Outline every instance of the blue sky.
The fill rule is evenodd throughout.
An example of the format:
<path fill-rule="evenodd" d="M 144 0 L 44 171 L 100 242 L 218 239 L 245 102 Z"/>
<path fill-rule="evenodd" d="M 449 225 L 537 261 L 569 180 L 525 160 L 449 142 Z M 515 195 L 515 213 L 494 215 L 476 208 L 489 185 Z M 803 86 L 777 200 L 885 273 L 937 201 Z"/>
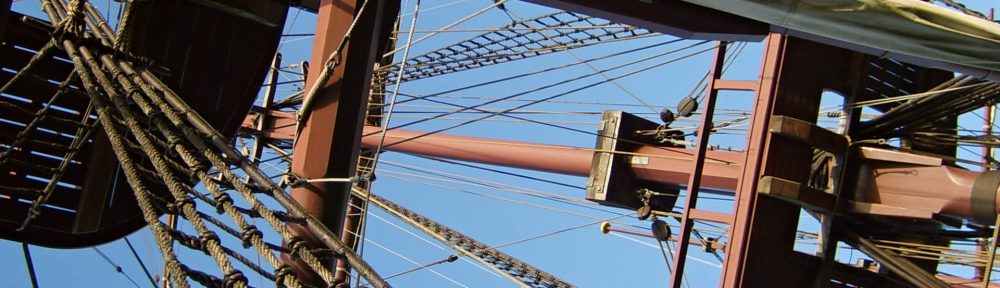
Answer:
<path fill-rule="evenodd" d="M 592 206 L 606 211 L 571 206 L 513 193 L 421 178 L 430 176 L 400 166 L 409 165 L 493 181 L 527 190 L 538 191 L 583 199 L 584 190 L 491 173 L 395 153 L 383 154 L 374 192 L 488 244 L 498 245 L 626 214 L 632 211 Z M 595 224 L 502 248 L 507 253 L 581 287 L 663 287 L 669 275 L 663 258 L 652 240 L 601 234 Z M 559 112 L 527 114 L 521 116 L 593 132 L 600 117 L 592 113 L 614 108 L 656 119 L 651 110 L 628 95 L 633 94 L 655 106 L 672 106 L 691 91 L 709 67 L 710 52 L 616 81 L 628 91 L 607 83 L 557 98 L 558 102 L 548 102 L 524 108 L 536 112 Z M 444 246 L 377 209 L 369 219 L 364 257 L 384 277 L 455 254 Z M 404 94 L 425 95 L 479 82 L 574 62 L 632 48 L 674 40 L 669 35 L 608 44 L 559 53 L 402 84 L 398 90 Z M 64 250 L 31 247 L 41 287 L 133 287 L 92 249 Z M 531 123 L 482 121 L 447 131 L 454 134 L 586 147 L 593 147 L 594 136 Z M 389 281 L 397 287 L 517 287 L 507 280 L 462 260 L 395 277 Z M 468 98 L 502 97 L 592 72 L 591 67 L 579 66 L 451 94 Z M 415 30 L 435 30 L 492 3 L 484 0 L 423 1 Z M 0 264 L 0 287 L 29 287 L 19 243 L 0 241 L 0 255 L 7 255 Z M 719 260 L 694 248 L 691 256 L 700 260 L 689 260 L 687 275 L 692 287 L 716 287 Z M 150 285 L 122 240 L 98 246 L 143 288 Z M 749 43 L 725 77 L 731 79 L 756 79 L 762 45 Z M 158 275 L 162 270 L 162 261 L 147 229 L 140 230 L 129 237 L 145 262 Z M 286 37 L 281 47 L 285 65 L 307 60 L 312 37 Z M 415 102 L 397 108 L 397 112 L 389 127 L 417 120 L 419 112 L 452 110 L 433 103 Z M 508 15 L 494 9 L 455 28 L 459 29 L 492 28 L 511 23 Z M 445 46 L 477 33 L 445 32 L 414 46 L 411 55 Z M 315 14 L 291 10 L 286 25 L 287 34 L 313 33 Z M 598 70 L 698 42 L 684 41 L 633 55 L 593 62 Z M 602 79 L 597 75 L 571 83 L 531 93 L 517 99 L 537 99 L 555 95 Z M 506 4 L 514 17 L 528 18 L 550 13 L 555 10 L 517 1 Z M 489 167 L 583 187 L 585 178 L 494 167 Z M 752 94 L 727 94 L 716 111 L 748 110 Z M 742 149 L 742 135 L 713 135 L 714 144 Z M 415 125 L 407 129 L 430 131 L 460 122 L 452 119 Z M 197 267 L 215 272 L 214 264 L 190 251 L 183 256 Z M 404 0 L 400 30 L 408 30 L 415 0 Z M 16 1 L 14 11 L 38 15 L 37 1 Z M 730 202 L 705 200 L 700 207 L 728 211 Z M 626 217 L 613 225 L 648 227 L 649 223 Z M 476 105 L 485 99 L 441 99 L 460 105 Z M 507 109 L 524 103 L 505 101 L 484 108 Z M 288 95 L 298 88 L 293 84 L 280 86 L 279 95 Z M 984 12 L 988 6 L 980 1 L 967 3 L 973 8 Z M 800 227 L 809 228 L 814 221 L 803 213 Z M 636 66 L 640 67 L 672 58 L 667 55 Z M 637 68 L 631 67 L 607 73 L 614 76 Z M 250 277 L 253 286 L 271 286 L 257 279 Z M 471 118 L 480 114 L 459 114 L 454 117 Z M 710 236 L 714 227 L 700 226 Z M 437 187 L 419 182 L 433 182 Z M 690 122 L 674 126 L 691 126 Z M 736 118 L 729 114 L 722 119 Z"/>

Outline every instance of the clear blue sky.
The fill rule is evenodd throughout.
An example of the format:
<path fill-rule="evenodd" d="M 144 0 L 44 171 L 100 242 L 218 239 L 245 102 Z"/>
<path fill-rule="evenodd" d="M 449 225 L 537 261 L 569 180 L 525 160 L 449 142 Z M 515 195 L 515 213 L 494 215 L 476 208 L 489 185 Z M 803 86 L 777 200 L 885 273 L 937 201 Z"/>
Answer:
<path fill-rule="evenodd" d="M 389 152 L 383 156 L 374 192 L 490 245 L 497 245 L 617 216 L 631 211 L 599 207 L 612 213 L 576 207 L 507 192 L 422 179 L 406 173 L 427 176 L 395 165 L 405 164 L 494 181 L 513 186 L 583 199 L 583 190 L 480 171 Z M 597 224 L 502 248 L 507 253 L 581 287 L 663 287 L 669 275 L 661 255 L 651 239 L 628 239 L 599 233 Z M 377 209 L 369 219 L 364 256 L 383 277 L 444 258 L 455 251 L 438 248 L 402 230 L 409 231 L 441 247 L 446 247 Z M 133 287 L 92 249 L 63 250 L 31 247 L 41 287 Z M 542 103 L 525 109 L 539 111 L 556 111 L 560 114 L 531 114 L 522 116 L 594 132 L 600 115 L 565 112 L 598 112 L 609 109 L 623 110 L 654 118 L 652 112 L 615 85 L 604 84 L 555 99 L 568 102 L 616 103 L 629 105 L 590 105 L 570 103 Z M 617 81 L 621 86 L 654 106 L 672 106 L 690 92 L 708 68 L 710 53 L 703 54 Z M 402 84 L 400 92 L 420 95 L 578 61 L 566 52 Z M 452 130 L 447 133 L 586 147 L 593 147 L 594 136 L 535 124 L 483 121 Z M 426 269 L 390 279 L 396 287 L 461 287 L 458 283 L 471 287 L 517 287 L 512 282 L 462 261 L 434 266 L 433 270 L 452 279 L 450 280 Z M 422 0 L 422 9 L 435 8 L 420 12 L 416 30 L 435 30 L 492 3 L 486 0 Z M 450 96 L 501 97 L 592 72 L 589 67 L 577 67 L 456 93 Z M 29 287 L 29 283 L 19 243 L 0 241 L 0 283 L 2 287 Z M 687 274 L 692 287 L 715 287 L 719 261 L 712 256 L 692 248 L 691 256 L 704 261 L 689 260 Z M 150 286 L 122 240 L 99 246 L 142 287 Z M 585 59 L 674 39 L 668 35 L 573 50 L 576 56 Z M 760 43 L 750 43 L 726 76 L 731 79 L 755 79 L 760 56 Z M 162 261 L 147 229 L 129 236 L 143 259 L 157 275 L 162 272 Z M 307 60 L 312 37 L 287 37 L 281 47 L 285 65 Z M 509 16 L 495 9 L 460 25 L 456 29 L 491 28 L 509 24 Z M 287 34 L 312 33 L 315 25 L 315 14 L 291 10 L 286 26 Z M 447 32 L 414 46 L 411 55 L 445 46 L 477 33 Z M 593 63 L 598 70 L 697 42 L 684 41 L 633 55 Z M 547 8 L 512 0 L 507 6 L 517 17 L 527 18 L 554 12 Z M 600 80 L 600 76 L 524 95 L 517 99 L 540 99 Z M 584 178 L 491 167 L 584 187 Z M 718 109 L 749 110 L 750 95 L 728 95 Z M 412 102 L 396 111 L 444 111 L 453 109 L 426 102 Z M 718 135 L 712 143 L 742 149 L 741 135 Z M 17 1 L 14 10 L 39 16 L 37 1 Z M 216 273 L 208 258 L 185 254 L 186 259 L 195 259 L 192 266 Z M 407 128 L 418 130 L 434 130 L 460 121 L 442 120 Z M 420 113 L 398 113 L 389 126 L 416 120 Z M 728 209 L 729 202 L 705 201 L 700 205 L 722 210 Z M 649 224 L 626 217 L 614 226 L 636 225 L 647 228 Z M 470 99 L 444 99 L 453 103 L 470 106 L 486 100 Z M 525 103 L 504 101 L 484 108 L 505 109 Z M 980 1 L 967 1 L 971 7 L 985 12 L 987 5 Z M 400 21 L 401 30 L 409 30 L 411 13 Z M 415 0 L 403 0 L 404 12 L 412 12 Z M 430 182 L 466 192 L 449 190 L 412 181 Z M 284 85 L 278 95 L 290 94 L 295 85 Z M 809 228 L 814 221 L 803 214 L 802 227 Z M 632 67 L 608 73 L 614 76 L 637 68 Z M 508 202 L 489 199 L 481 195 L 507 198 Z M 471 118 L 481 114 L 459 114 L 452 117 Z M 418 265 L 404 260 L 394 252 L 414 260 Z M 261 286 L 255 277 L 249 277 L 253 286 Z M 669 55 L 647 63 L 670 59 Z M 96 1 L 100 8 L 108 4 Z"/>

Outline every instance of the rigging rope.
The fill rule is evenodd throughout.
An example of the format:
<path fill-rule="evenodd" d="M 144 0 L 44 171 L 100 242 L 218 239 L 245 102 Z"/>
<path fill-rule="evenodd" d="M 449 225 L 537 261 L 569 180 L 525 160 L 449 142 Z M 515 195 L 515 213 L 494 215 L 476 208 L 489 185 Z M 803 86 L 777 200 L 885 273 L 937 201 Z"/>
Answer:
<path fill-rule="evenodd" d="M 382 55 L 383 58 L 389 58 L 393 56 L 397 52 L 404 49 L 408 49 L 410 45 L 414 45 L 423 41 L 437 34 L 441 31 L 448 30 L 452 28 L 494 8 L 502 5 L 509 0 L 495 0 L 494 3 L 449 24 L 443 27 L 438 29 L 437 32 L 433 32 L 423 36 L 411 42 L 407 45 L 403 47 L 398 47 L 391 51 L 387 52 Z M 412 12 L 417 14 L 417 11 Z"/>
<path fill-rule="evenodd" d="M 29 278 L 31 282 L 33 288 L 39 288 L 37 277 L 34 266 L 31 254 L 30 253 L 29 245 L 26 243 L 22 243 L 22 250 L 23 254 L 26 264 Z"/>
<path fill-rule="evenodd" d="M 420 263 L 394 250 L 376 242 L 370 239 L 365 239 L 365 241 L 374 245 L 406 261 L 416 265 L 420 265 Z M 472 288 L 468 286 L 431 268 L 426 268 L 430 272 L 461 287 L 468 288 Z M 358 287 L 367 287 L 371 285 L 368 283 L 358 285 Z"/>
<path fill-rule="evenodd" d="M 305 122 L 308 118 L 311 106 L 321 87 L 332 77 L 334 70 L 340 63 L 340 55 L 350 40 L 354 29 L 361 18 L 369 1 L 364 0 L 358 10 L 355 16 L 338 45 L 327 58 L 320 73 L 310 89 L 304 95 L 302 106 L 298 114 L 299 123 Z M 302 126 L 299 124 L 297 131 L 300 131 Z"/>
<path fill-rule="evenodd" d="M 380 196 L 364 192 L 353 188 L 352 192 L 368 197 L 371 203 L 442 242 L 465 255 L 484 263 L 513 280 L 529 287 L 575 287 L 558 278 L 497 250 L 500 247 L 532 240 L 528 239 L 513 243 L 491 247 L 421 215 L 407 209 Z M 543 235 L 534 237 L 534 239 L 547 236 Z"/>
<path fill-rule="evenodd" d="M 117 264 L 104 253 L 96 247 L 92 247 L 93 251 L 97 253 L 110 265 L 116 270 L 116 272 L 122 275 L 136 287 L 139 287 L 138 283 L 131 278 L 128 274 L 124 272 L 122 267 Z M 154 286 L 155 288 L 155 281 Z"/>
<path fill-rule="evenodd" d="M 215 179 L 209 177 L 209 167 L 217 169 L 224 181 L 241 193 L 256 213 L 264 218 L 290 245 L 290 254 L 303 261 L 329 284 L 332 280 L 332 272 L 321 263 L 320 259 L 285 228 L 285 220 L 279 219 L 278 212 L 268 209 L 255 197 L 256 190 L 263 190 L 296 216 L 305 220 L 300 226 L 314 233 L 333 252 L 346 258 L 347 262 L 377 287 L 389 287 L 371 268 L 350 251 L 345 249 L 317 220 L 308 215 L 279 188 L 233 150 L 224 139 L 142 66 L 137 72 L 127 60 L 116 59 L 119 53 L 111 53 L 110 27 L 88 6 L 89 19 L 81 13 L 89 3 L 74 0 L 67 8 L 59 1 L 45 0 L 42 7 L 54 22 L 58 22 L 56 38 L 67 52 L 90 98 L 128 182 L 133 190 L 144 218 L 149 224 L 164 257 L 169 275 L 178 287 L 187 287 L 187 278 L 205 285 L 247 286 L 247 278 L 230 263 L 229 256 L 243 263 L 260 274 L 273 279 L 282 286 L 301 287 L 287 265 L 281 263 L 262 239 L 262 234 L 243 217 L 243 211 L 234 206 L 231 197 L 219 189 Z M 245 247 L 253 246 L 276 269 L 274 275 L 261 270 L 244 257 L 223 246 L 217 235 L 205 226 L 207 215 L 196 210 L 191 193 L 200 198 L 176 172 L 187 171 L 207 188 L 214 199 L 213 203 L 220 213 L 225 212 L 241 231 Z M 224 275 L 221 279 L 190 268 L 180 263 L 170 243 L 176 238 L 211 256 Z M 160 211 L 181 216 L 191 224 L 198 236 L 184 236 L 158 220 Z M 135 153 L 150 160 L 159 181 L 151 181 L 141 176 L 142 169 L 133 158 Z M 230 163 L 236 163 L 250 175 L 256 186 L 247 185 L 229 169 Z M 157 182 L 165 184 L 169 199 L 152 192 L 149 188 Z M 92 33 L 84 29 L 84 25 L 90 25 L 98 42 L 81 41 L 83 33 Z M 185 165 L 172 164 L 170 157 L 179 157 Z M 131 141 L 138 141 L 138 150 L 131 150 Z M 122 133 L 121 128 L 129 128 L 128 138 Z M 148 131 L 155 127 L 160 137 Z M 167 151 L 177 154 L 168 157 Z M 139 123 L 149 123 L 150 128 Z M 213 143 L 214 149 L 205 143 Z"/>
<path fill-rule="evenodd" d="M 610 78 L 607 74 L 600 72 L 598 68 L 588 62 L 584 64 L 591 70 L 598 73 L 603 78 L 627 94 L 635 100 L 655 113 L 659 113 L 659 111 L 650 104 L 643 100 L 634 93 L 618 82 Z M 533 27 L 528 22 L 508 9 L 502 9 L 507 15 L 516 20 L 514 25 L 521 25 L 532 30 Z M 552 36 L 539 32 L 538 34 L 542 35 L 547 40 L 558 43 L 558 41 L 554 38 L 561 37 L 567 37 L 564 33 L 560 33 L 554 36 Z M 577 61 L 583 61 L 583 59 L 571 51 L 567 50 L 565 52 Z M 644 35 L 640 29 L 640 33 L 632 32 L 632 36 Z M 585 20 L 588 23 L 593 24 L 591 20 L 594 18 L 590 18 Z M 592 33 L 584 31 L 584 33 L 593 37 Z M 571 40 L 576 38 L 570 37 Z M 632 27 L 631 30 L 636 28 Z"/>
<path fill-rule="evenodd" d="M 443 259 L 422 265 L 400 272 L 386 276 L 385 279 L 389 279 L 400 276 L 420 270 L 429 268 L 429 267 L 441 264 L 455 262 L 459 257 L 455 255 L 450 255 Z M 359 287 L 367 287 L 363 285 Z"/>
<path fill-rule="evenodd" d="M 538 103 L 567 95 L 608 82 L 609 81 L 623 78 L 692 57 L 699 54 L 713 50 L 716 47 L 711 47 L 651 65 L 613 77 L 609 79 L 589 84 L 524 104 L 500 111 L 490 112 L 488 115 L 471 120 L 452 125 L 419 135 L 411 138 L 396 142 L 397 144 L 442 132 L 470 124 L 480 120 L 491 118 L 498 115 L 502 115 L 508 112 L 527 107 Z M 666 55 L 707 43 L 707 41 L 703 41 L 680 49 L 673 50 L 642 59 L 625 63 L 609 68 L 598 71 L 603 72 L 611 71 L 646 61 L 647 60 Z M 513 98 L 582 79 L 596 74 L 596 72 L 535 88 L 521 92 L 502 98 L 507 99 Z M 455 111 L 441 114 L 440 117 L 453 114 L 459 112 L 484 106 L 499 101 L 495 100 L 482 103 Z M 419 120 L 390 128 L 390 129 L 397 129 L 427 121 L 425 120 Z M 436 116 L 428 119 L 435 119 L 440 116 Z"/>
<path fill-rule="evenodd" d="M 153 278 L 147 267 L 144 262 L 141 258 L 131 242 L 127 237 L 123 237 L 130 251 L 135 259 L 138 263 L 145 274 L 150 281 L 153 287 L 157 287 L 156 281 Z"/>
<path fill-rule="evenodd" d="M 400 85 L 402 78 L 402 72 L 406 65 L 406 62 L 409 56 L 411 44 L 413 43 L 413 32 L 407 35 L 402 57 L 402 63 L 399 67 L 400 72 L 395 80 L 395 88 L 389 100 L 388 107 L 384 112 L 385 118 L 377 119 L 379 126 L 388 126 L 392 118 Z M 361 201 L 364 211 L 360 216 L 358 222 L 358 229 L 360 233 L 356 234 L 354 250 L 363 255 L 366 236 L 366 230 L 363 228 L 367 220 L 367 207 L 372 194 L 371 190 L 367 190 L 365 198 Z M 370 167 L 368 173 L 354 177 L 365 178 L 365 187 L 370 187 L 371 183 L 371 176 L 379 162 L 381 151 L 385 142 L 386 132 L 383 130 L 376 147 L 371 154 L 373 158 L 369 161 L 358 159 L 359 163 L 364 163 L 366 167 Z M 415 30 L 419 16 L 421 0 L 416 0 L 415 2 L 413 15 L 411 19 L 410 30 Z M 379 78 L 373 77 L 372 82 Z M 349 199 L 349 202 L 356 199 Z M 362 173 L 359 168 L 358 173 Z M 373 85 L 378 85 L 374 82 Z"/>
<path fill-rule="evenodd" d="M 492 30 L 445 47 L 440 48 L 381 68 L 376 72 L 386 74 L 386 79 L 394 79 L 401 75 L 402 81 L 411 81 L 508 62 L 599 44 L 643 38 L 659 35 L 647 30 L 608 22 L 601 25 L 593 24 L 594 17 L 580 15 L 569 12 L 558 12 L 529 19 L 515 20 L 512 24 Z M 531 22 L 540 24 L 544 28 L 534 28 L 526 25 Z M 587 29 L 572 26 L 582 24 L 589 24 Z M 549 35 L 542 31 L 554 31 L 555 35 Z M 408 69 L 398 69 L 403 63 Z M 572 29 L 557 29 L 553 27 L 567 27 Z M 446 30 L 436 30 L 432 33 L 442 32 Z M 515 28 L 524 25 L 527 29 Z"/>
<path fill-rule="evenodd" d="M 449 251 L 448 249 L 437 244 L 428 239 L 406 229 L 396 224 L 391 222 L 384 218 L 373 213 L 369 213 L 369 215 L 395 228 L 436 248 L 443 251 Z M 499 278 L 503 277 L 496 272 L 489 270 L 480 263 L 470 260 L 462 256 L 460 259 L 486 272 Z"/>

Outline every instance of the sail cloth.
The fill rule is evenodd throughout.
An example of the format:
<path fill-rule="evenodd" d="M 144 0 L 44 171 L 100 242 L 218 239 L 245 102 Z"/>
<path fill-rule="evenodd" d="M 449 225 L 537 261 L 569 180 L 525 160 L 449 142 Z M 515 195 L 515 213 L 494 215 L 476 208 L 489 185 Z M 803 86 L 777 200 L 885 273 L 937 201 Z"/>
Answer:
<path fill-rule="evenodd" d="M 827 43 L 858 50 L 878 56 L 891 57 L 921 65 L 942 68 L 981 78 L 1000 80 L 1000 24 L 929 3 L 917 0 L 683 0 L 691 3 L 753 19 L 773 25 L 775 32 L 785 28 L 840 41 L 845 43 Z"/>

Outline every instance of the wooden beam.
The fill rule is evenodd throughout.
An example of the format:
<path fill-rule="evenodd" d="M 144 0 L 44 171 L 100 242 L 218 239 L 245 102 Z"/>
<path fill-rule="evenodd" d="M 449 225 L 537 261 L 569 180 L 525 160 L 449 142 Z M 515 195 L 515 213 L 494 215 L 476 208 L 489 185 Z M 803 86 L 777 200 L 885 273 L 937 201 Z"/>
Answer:
<path fill-rule="evenodd" d="M 12 0 L 0 0 L 0 44 L 5 40 L 4 35 L 7 28 L 7 20 L 9 16 L 12 4 Z"/>
<path fill-rule="evenodd" d="M 810 210 L 815 210 L 821 212 L 829 212 L 833 210 L 836 197 L 832 194 L 817 190 L 801 184 L 797 182 L 771 176 L 763 176 L 759 182 L 758 189 L 759 193 L 771 196 L 803 207 Z"/>
<path fill-rule="evenodd" d="M 722 287 L 804 287 L 812 285 L 813 276 L 795 271 L 804 271 L 789 260 L 793 251 L 800 206 L 758 192 L 759 182 L 763 176 L 772 176 L 800 183 L 807 182 L 814 149 L 810 146 L 769 132 L 772 115 L 781 115 L 802 119 L 815 120 L 819 109 L 819 101 L 824 90 L 843 74 L 843 63 L 848 63 L 849 51 L 797 38 L 784 36 L 774 33 L 765 42 L 765 58 L 762 62 L 761 81 L 748 134 L 748 143 L 743 173 L 737 191 L 734 211 L 735 220 L 729 231 L 731 241 L 727 244 L 722 283 Z"/>
<path fill-rule="evenodd" d="M 845 151 L 848 145 L 848 141 L 846 137 L 824 128 L 817 125 L 813 122 L 809 122 L 791 117 L 777 115 L 772 117 L 769 129 L 770 132 L 811 146 L 820 149 L 838 154 L 840 154 Z"/>
<path fill-rule="evenodd" d="M 285 20 L 285 12 L 288 8 L 288 4 L 283 4 L 279 1 L 271 0 L 246 1 L 234 0 L 188 0 L 195 3 L 235 16 L 247 19 L 269 27 L 276 27 L 281 26 Z"/>
<path fill-rule="evenodd" d="M 86 179 L 82 186 L 80 199 L 77 209 L 77 215 L 73 229 L 73 233 L 85 233 L 96 232 L 101 228 L 101 224 L 108 206 L 110 195 L 114 193 L 123 194 L 131 194 L 125 186 L 118 187 L 115 183 L 120 177 L 108 177 L 117 174 L 119 165 L 117 159 L 111 149 L 93 149 L 93 153 L 87 159 L 85 163 L 89 168 L 85 173 Z M 93 133 L 93 147 L 110 147 L 109 141 L 105 133 L 100 130 Z M 94 129 L 101 129 L 99 126 Z"/>
<path fill-rule="evenodd" d="M 311 59 L 314 66 L 322 67 L 344 39 L 355 17 L 359 17 L 348 43 L 339 55 L 339 65 L 333 68 L 332 76 L 326 83 L 322 83 L 306 119 L 302 119 L 302 128 L 293 147 L 294 158 L 290 167 L 293 174 L 304 179 L 325 178 L 345 178 L 354 176 L 360 147 L 359 142 L 369 95 L 374 63 L 379 59 L 380 45 L 384 43 L 390 32 L 382 22 L 398 13 L 399 1 L 373 1 L 359 14 L 363 0 L 322 0 L 318 10 L 318 18 Z M 305 210 L 317 217 L 331 232 L 342 233 L 350 190 L 349 183 L 316 182 L 294 187 L 291 192 L 292 197 L 302 205 Z M 305 85 L 312 88 L 322 69 L 310 69 Z M 317 243 L 307 231 L 297 231 L 311 243 Z"/>

